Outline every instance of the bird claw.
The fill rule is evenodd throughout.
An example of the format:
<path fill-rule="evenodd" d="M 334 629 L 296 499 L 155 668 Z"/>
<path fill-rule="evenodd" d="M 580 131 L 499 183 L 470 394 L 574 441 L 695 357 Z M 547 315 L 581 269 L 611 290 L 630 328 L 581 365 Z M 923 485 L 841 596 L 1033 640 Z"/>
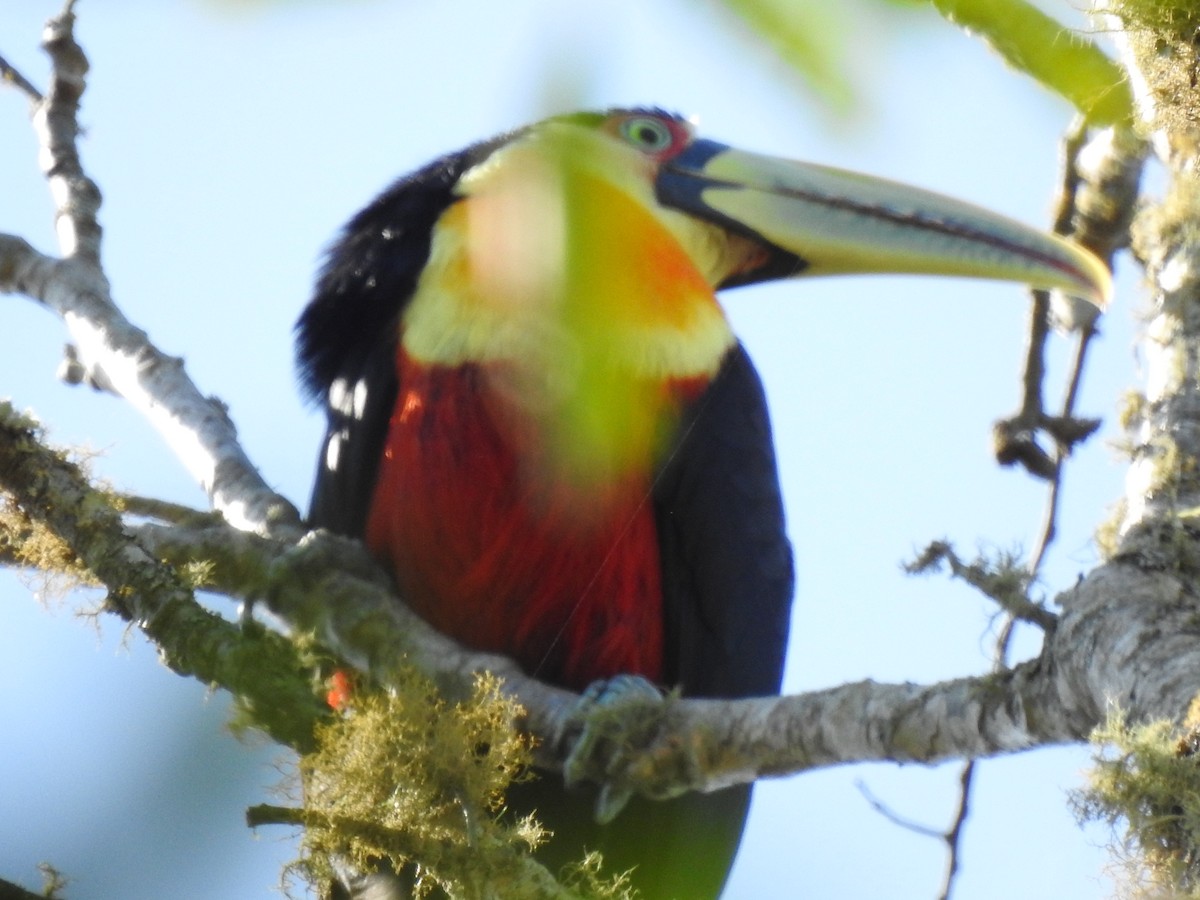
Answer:
<path fill-rule="evenodd" d="M 594 812 L 595 819 L 599 824 L 604 825 L 611 823 L 624 808 L 635 793 L 631 787 L 617 787 L 609 782 L 603 786 L 598 795 Z"/>
<path fill-rule="evenodd" d="M 612 678 L 594 682 L 586 688 L 567 717 L 558 744 L 570 746 L 563 769 L 565 783 L 570 788 L 587 781 L 600 784 L 595 813 L 596 820 L 603 824 L 613 821 L 636 791 L 629 776 L 637 755 L 644 747 L 648 729 L 653 732 L 664 707 L 664 693 L 643 677 L 631 675 L 619 675 Z"/>
<path fill-rule="evenodd" d="M 317 529 L 306 534 L 300 541 L 280 555 L 269 567 L 261 595 L 268 609 L 274 612 L 282 605 L 278 598 L 286 596 L 294 602 L 296 597 L 313 594 L 312 586 L 321 584 L 333 574 L 340 578 L 349 578 L 388 588 L 391 583 L 383 569 L 371 557 L 360 541 L 344 537 L 322 529 Z M 323 595 L 313 597 L 313 602 L 319 605 L 326 601 Z"/>
<path fill-rule="evenodd" d="M 361 541 L 343 536 L 323 529 L 317 529 L 308 533 L 284 555 L 283 561 L 292 571 L 295 577 L 307 579 L 320 577 L 332 569 L 343 573 L 347 573 L 360 580 L 375 584 L 390 585 L 390 581 L 378 562 L 372 558 Z"/>

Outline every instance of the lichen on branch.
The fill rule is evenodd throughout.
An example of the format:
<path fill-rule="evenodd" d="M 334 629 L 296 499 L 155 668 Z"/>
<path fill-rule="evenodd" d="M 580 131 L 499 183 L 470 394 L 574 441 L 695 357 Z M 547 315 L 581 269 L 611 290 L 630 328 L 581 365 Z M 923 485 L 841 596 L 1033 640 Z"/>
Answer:
<path fill-rule="evenodd" d="M 1123 828 L 1123 851 L 1116 855 L 1124 861 L 1131 896 L 1148 897 L 1169 895 L 1176 898 L 1200 898 L 1200 730 L 1200 719 L 1193 718 L 1200 709 L 1195 704 L 1182 738 L 1175 723 L 1164 719 L 1140 725 L 1129 725 L 1119 710 L 1112 710 L 1107 721 L 1092 736 L 1099 749 L 1086 786 L 1072 793 L 1071 802 L 1081 821 L 1100 821 Z"/>
<path fill-rule="evenodd" d="M 345 860 L 362 873 L 383 867 L 413 881 L 413 895 L 422 897 L 437 887 L 455 898 L 630 898 L 621 874 L 600 876 L 597 859 L 580 860 L 561 882 L 532 859 L 529 853 L 550 837 L 532 816 L 517 818 L 504 809 L 504 796 L 510 782 L 531 777 L 531 741 L 514 727 L 522 712 L 491 675 L 479 674 L 471 697 L 453 705 L 443 699 L 429 680 L 411 668 L 387 690 L 354 694 L 344 715 L 318 728 L 318 749 L 299 761 L 304 793 L 302 857 L 292 868 L 316 885 L 332 883 Z"/>

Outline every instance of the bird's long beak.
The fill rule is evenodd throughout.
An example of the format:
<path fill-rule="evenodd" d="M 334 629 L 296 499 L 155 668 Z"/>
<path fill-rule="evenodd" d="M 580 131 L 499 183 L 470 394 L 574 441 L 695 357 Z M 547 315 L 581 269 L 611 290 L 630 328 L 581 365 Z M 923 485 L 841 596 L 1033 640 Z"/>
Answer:
<path fill-rule="evenodd" d="M 1111 293 L 1111 277 L 1105 265 L 1088 251 L 1057 236 L 1044 233 L 978 207 L 931 192 L 852 172 L 743 152 L 713 141 L 696 140 L 680 155 L 663 163 L 656 184 L 659 202 L 709 220 L 766 246 L 768 261 L 727 281 L 726 286 L 791 276 L 854 273 L 917 273 L 964 276 L 1022 282 L 1038 288 L 1059 289 L 1103 309 Z"/>

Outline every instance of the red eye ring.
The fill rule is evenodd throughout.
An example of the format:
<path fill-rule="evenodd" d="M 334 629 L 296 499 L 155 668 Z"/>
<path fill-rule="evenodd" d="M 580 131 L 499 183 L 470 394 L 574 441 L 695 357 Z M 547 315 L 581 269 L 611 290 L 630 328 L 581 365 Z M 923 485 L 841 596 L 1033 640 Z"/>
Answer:
<path fill-rule="evenodd" d="M 653 155 L 659 155 L 669 150 L 675 144 L 675 134 L 668 123 L 659 118 L 651 116 L 631 116 L 619 122 L 618 133 L 623 139 L 644 152 Z"/>
<path fill-rule="evenodd" d="M 632 110 L 612 116 L 604 126 L 607 131 L 619 140 L 639 151 L 648 158 L 660 163 L 681 153 L 690 145 L 693 139 L 693 131 L 689 123 L 675 117 L 650 111 Z"/>

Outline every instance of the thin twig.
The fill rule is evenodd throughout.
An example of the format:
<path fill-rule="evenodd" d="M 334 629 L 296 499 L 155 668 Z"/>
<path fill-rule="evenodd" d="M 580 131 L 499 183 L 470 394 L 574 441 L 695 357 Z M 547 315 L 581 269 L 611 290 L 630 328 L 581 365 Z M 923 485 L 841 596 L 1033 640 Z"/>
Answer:
<path fill-rule="evenodd" d="M 1042 392 L 1045 376 L 1045 346 L 1050 330 L 1050 296 L 1047 290 L 1032 290 L 1031 295 L 1030 314 L 1025 363 L 1022 378 L 1023 393 L 1019 417 L 1029 422 L 1040 421 L 1044 411 Z M 1083 118 L 1077 116 L 1064 138 L 1062 146 L 1063 164 L 1053 225 L 1054 233 L 1067 234 L 1070 230 L 1074 197 L 1081 177 L 1074 162 L 1085 142 L 1087 131 Z"/>
<path fill-rule="evenodd" d="M 0 81 L 13 87 L 22 93 L 35 105 L 42 103 L 43 95 L 23 74 L 8 62 L 4 57 L 0 55 Z"/>
<path fill-rule="evenodd" d="M 127 514 L 186 527 L 202 527 L 213 523 L 219 517 L 215 513 L 155 498 L 121 493 L 115 496 Z"/>
<path fill-rule="evenodd" d="M 968 759 L 960 773 L 959 805 L 953 823 L 948 831 L 939 835 L 945 842 L 948 848 L 945 874 L 939 900 L 950 900 L 953 888 L 960 866 L 960 837 L 969 815 L 970 800 L 976 763 L 976 759 Z"/>
<path fill-rule="evenodd" d="M 942 838 L 943 834 L 941 830 L 915 822 L 899 815 L 874 795 L 863 780 L 859 779 L 855 783 L 856 787 L 874 810 L 893 824 L 904 829 L 926 837 Z"/>
<path fill-rule="evenodd" d="M 251 828 L 272 825 L 281 825 L 300 826 L 305 825 L 304 810 L 294 807 L 287 807 L 271 804 L 256 804 L 247 808 L 245 815 L 247 826 Z"/>
<path fill-rule="evenodd" d="M 1063 463 L 1071 448 L 1056 443 L 1053 456 L 1054 474 L 1049 481 L 1047 498 L 1041 531 L 1028 565 L 1028 569 L 1031 581 L 1036 578 L 1048 549 L 1056 535 Z M 1089 345 L 1097 332 L 1090 326 L 1079 335 L 1064 397 L 1061 415 L 1065 418 L 1072 417 Z"/>
<path fill-rule="evenodd" d="M 1039 431 L 1047 434 L 1058 447 L 1067 449 L 1094 433 L 1100 423 L 1094 420 L 1077 420 L 1068 413 L 1053 417 L 1046 413 L 1042 392 L 1045 378 L 1045 347 L 1051 331 L 1053 306 L 1051 293 L 1045 290 L 1032 289 L 1024 364 L 1021 378 L 1022 394 L 1018 413 L 995 422 L 993 433 L 994 455 L 1002 465 L 1019 464 L 1031 474 L 1050 482 L 1057 476 L 1056 451 L 1046 452 L 1038 442 Z M 1077 118 L 1065 136 L 1062 145 L 1062 173 L 1055 206 L 1053 232 L 1063 235 L 1072 235 L 1078 218 L 1077 199 L 1085 181 L 1077 161 L 1088 140 L 1088 131 L 1083 118 Z M 1085 336 L 1090 335 L 1094 327 L 1090 320 L 1069 323 Z"/>
<path fill-rule="evenodd" d="M 56 203 L 56 228 L 62 256 L 99 266 L 102 231 L 98 219 L 101 197 L 98 187 L 84 171 L 78 151 L 78 112 L 84 91 L 89 64 L 85 54 L 74 38 L 72 4 L 68 2 L 63 12 L 48 22 L 44 30 L 42 46 L 51 61 L 51 76 L 45 100 L 35 108 L 33 122 L 44 152 L 38 157 Z"/>
<path fill-rule="evenodd" d="M 951 576 L 962 580 L 995 602 L 1010 618 L 1031 623 L 1048 632 L 1057 627 L 1058 617 L 1029 596 L 1029 586 L 1032 580 L 1026 573 L 1027 569 L 1017 566 L 1014 556 L 1002 555 L 994 559 L 981 557 L 970 563 L 964 562 L 947 541 L 935 541 L 928 545 L 917 559 L 905 565 L 905 571 L 910 574 L 922 574 L 939 569 L 943 563 L 949 568 Z"/>

